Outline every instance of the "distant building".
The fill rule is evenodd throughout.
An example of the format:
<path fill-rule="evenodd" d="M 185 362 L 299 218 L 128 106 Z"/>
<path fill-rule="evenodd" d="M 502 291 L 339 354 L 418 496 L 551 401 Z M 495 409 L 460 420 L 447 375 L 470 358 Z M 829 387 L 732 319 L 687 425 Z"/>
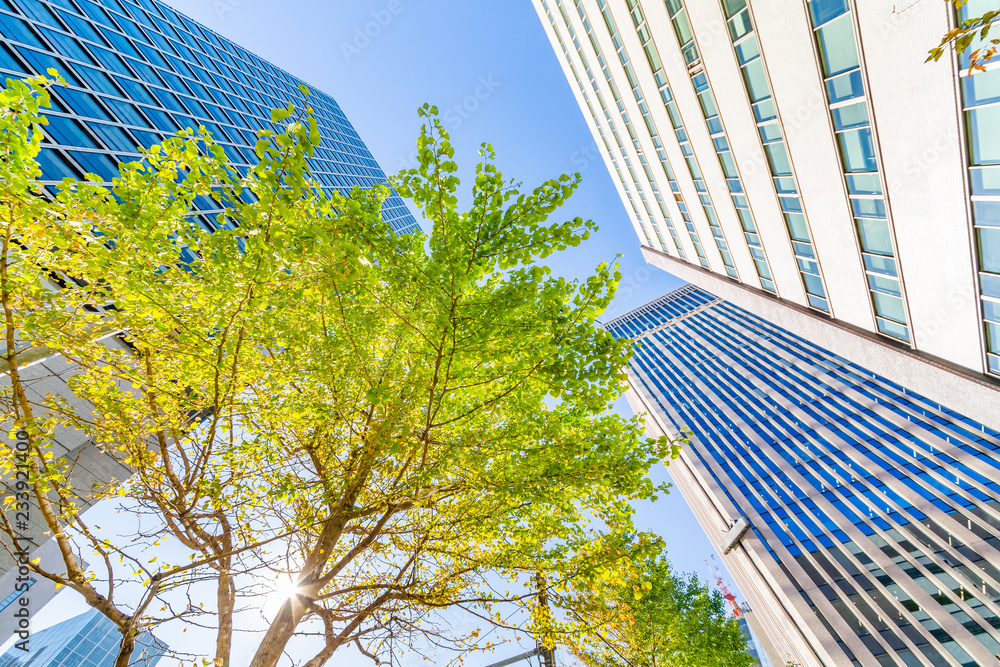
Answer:
<path fill-rule="evenodd" d="M 952 4 L 938 1 L 800 0 L 532 0 L 635 229 L 647 261 L 827 349 L 991 427 L 1000 429 L 1000 89 L 1000 57 L 987 64 L 987 71 L 969 76 L 967 64 L 949 56 L 925 65 L 926 53 L 960 20 L 996 9 L 996 0 L 970 0 L 955 14 Z"/>
<path fill-rule="evenodd" d="M 26 652 L 13 647 L 0 657 L 0 667 L 113 667 L 120 644 L 121 635 L 116 626 L 95 608 L 87 612 L 32 635 L 28 641 L 30 651 Z M 166 646 L 162 644 L 150 633 L 144 633 L 137 640 L 131 664 L 136 667 L 154 667 L 166 653 Z"/>
<path fill-rule="evenodd" d="M 689 433 L 690 441 L 668 470 L 754 612 L 752 626 L 775 667 L 789 660 L 806 667 L 996 667 L 1000 646 L 1000 433 L 960 413 L 690 284 L 605 325 L 617 337 L 639 342 L 629 366 L 629 402 L 636 414 L 645 414 L 649 435 Z"/>
<path fill-rule="evenodd" d="M 25 597 L 29 602 L 26 613 L 33 618 L 57 593 L 54 583 L 32 572 L 26 575 L 20 575 L 16 566 L 5 574 L 0 575 L 0 645 L 4 644 L 19 628 L 20 617 L 15 616 L 22 608 L 18 601 Z M 66 568 L 56 541 L 49 540 L 32 553 L 32 558 L 39 558 L 41 567 L 51 572 L 64 572 Z M 86 568 L 87 562 L 82 560 L 82 565 Z"/>

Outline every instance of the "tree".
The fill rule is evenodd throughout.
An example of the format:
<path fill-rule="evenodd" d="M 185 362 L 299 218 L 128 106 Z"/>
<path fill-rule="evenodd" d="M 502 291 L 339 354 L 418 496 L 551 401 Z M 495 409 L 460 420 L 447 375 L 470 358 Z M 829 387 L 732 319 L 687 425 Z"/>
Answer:
<path fill-rule="evenodd" d="M 618 270 L 603 264 L 582 284 L 554 277 L 539 260 L 585 240 L 595 224 L 580 219 L 552 224 L 547 218 L 576 188 L 580 177 L 561 176 L 525 193 L 499 173 L 485 144 L 467 212 L 458 211 L 455 153 L 432 108 L 421 109 L 420 165 L 394 182 L 434 223 L 432 234 L 396 235 L 379 213 L 388 188 L 327 195 L 309 175 L 306 161 L 321 140 L 308 108 L 275 110 L 276 131 L 261 131 L 257 165 L 246 174 L 235 173 L 209 135 L 186 132 L 147 152 L 142 163 L 124 165 L 112 188 L 65 180 L 57 198 L 41 198 L 36 159 L 48 80 L 8 86 L 0 134 L 9 150 L 1 175 L 6 237 L 0 300 L 5 308 L 11 399 L 5 404 L 7 420 L 31 437 L 25 483 L 62 550 L 66 571 L 33 571 L 79 592 L 124 633 L 117 667 L 128 665 L 136 634 L 158 622 L 216 613 L 216 665 L 229 663 L 236 601 L 261 594 L 261 579 L 277 571 L 293 576 L 297 589 L 270 625 L 251 664 L 273 667 L 298 632 L 317 622 L 326 644 L 308 664 L 317 667 L 347 644 L 382 659 L 422 638 L 475 649 L 475 630 L 456 638 L 434 622 L 440 610 L 459 606 L 489 622 L 501 603 L 533 607 L 530 581 L 540 574 L 554 587 L 591 576 L 609 555 L 595 546 L 599 530 L 615 535 L 631 533 L 629 500 L 656 497 L 646 473 L 651 463 L 677 455 L 676 442 L 641 438 L 641 424 L 607 412 L 625 388 L 630 345 L 594 325 L 614 295 Z M 163 523 L 132 540 L 116 541 L 84 523 L 70 462 L 58 462 L 49 450 L 57 427 L 75 427 L 136 472 L 90 492 L 157 513 Z M 31 402 L 17 368 L 42 346 L 75 364 L 70 388 L 90 406 L 83 411 L 57 396 Z M 211 231 L 187 216 L 196 196 L 213 196 L 227 210 Z M 189 563 L 158 563 L 156 546 L 169 536 L 190 550 Z M 185 600 L 205 582 L 215 584 L 214 612 Z M 99 554 L 104 570 L 85 570 L 73 547 L 83 545 Z M 130 573 L 139 580 L 138 604 L 114 595 Z M 655 541 L 640 538 L 614 558 L 641 556 Z M 13 474 L 21 462 L 14 449 L 4 453 L 3 468 Z M 116 332 L 128 347 L 106 346 L 105 332 Z M 17 528 L 4 518 L 0 528 L 15 540 Z"/>
<path fill-rule="evenodd" d="M 948 45 L 953 45 L 957 54 L 965 53 L 970 47 L 975 46 L 969 56 L 969 75 L 975 70 L 985 71 L 984 63 L 992 59 L 1000 46 L 1000 39 L 989 37 L 992 28 L 1000 17 L 1000 8 L 984 12 L 982 15 L 969 18 L 960 22 L 959 26 L 945 34 L 941 41 L 940 45 L 931 49 L 927 61 L 936 61 L 940 59 Z M 969 0 L 946 0 L 954 5 L 955 9 L 959 11 Z"/>
<path fill-rule="evenodd" d="M 618 566 L 604 569 L 602 578 L 591 586 L 570 589 L 557 598 L 556 608 L 562 607 L 570 621 L 565 629 L 554 623 L 553 632 L 566 634 L 571 652 L 587 667 L 683 667 L 689 665 L 704 667 L 750 667 L 756 662 L 747 652 L 748 639 L 734 619 L 728 614 L 721 594 L 711 591 L 695 577 L 675 574 L 663 553 L 653 553 L 640 560 L 626 556 L 627 550 L 618 545 L 609 548 L 618 549 L 623 557 L 617 560 Z"/>

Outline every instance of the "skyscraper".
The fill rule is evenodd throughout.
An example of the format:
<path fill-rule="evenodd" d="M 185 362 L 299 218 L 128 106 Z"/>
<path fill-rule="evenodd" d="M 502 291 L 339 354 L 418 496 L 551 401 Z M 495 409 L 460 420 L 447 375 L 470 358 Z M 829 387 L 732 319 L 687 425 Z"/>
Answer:
<path fill-rule="evenodd" d="M 138 159 L 137 146 L 151 147 L 181 129 L 204 126 L 223 147 L 230 162 L 241 172 L 255 161 L 256 131 L 273 128 L 269 110 L 292 103 L 302 107 L 305 98 L 298 88 L 305 83 L 156 0 L 6 0 L 0 3 L 0 74 L 5 78 L 41 74 L 54 67 L 68 84 L 53 91 L 54 102 L 45 131 L 47 142 L 39 157 L 45 182 L 54 184 L 66 177 L 81 178 L 88 172 L 108 183 L 117 173 L 116 163 Z M 310 89 L 308 103 L 313 107 L 323 142 L 309 162 L 316 178 L 328 189 L 348 190 L 353 186 L 368 187 L 385 181 L 386 177 L 334 99 L 321 91 Z M 399 231 L 413 230 L 417 224 L 400 198 L 394 195 L 386 201 L 382 215 Z M 218 204 L 205 196 L 197 202 L 199 222 L 211 230 L 217 224 Z"/>
<path fill-rule="evenodd" d="M 629 402 L 653 435 L 689 432 L 690 442 L 668 470 L 755 612 L 755 629 L 775 666 L 791 660 L 802 666 L 965 667 L 997 665 L 1000 639 L 1000 432 L 850 361 L 690 284 L 607 324 L 614 336 L 633 338 L 640 344 L 630 364 Z"/>
<path fill-rule="evenodd" d="M 14 646 L 0 657 L 0 667 L 93 667 L 113 667 L 120 645 L 121 635 L 114 623 L 94 608 L 84 613 L 34 634 L 28 642 L 29 651 L 25 652 Z M 147 632 L 138 636 L 132 658 L 132 664 L 142 667 L 154 667 L 166 653 L 166 647 L 151 634 Z"/>
<path fill-rule="evenodd" d="M 926 54 L 955 23 L 950 4 L 942 2 L 883 3 L 836 0 L 532 0 L 633 223 L 647 261 L 937 401 L 945 401 L 970 416 L 1000 429 L 1000 185 L 1000 146 L 995 129 L 1000 97 L 995 93 L 999 62 L 973 77 L 952 57 L 925 65 Z M 977 15 L 995 6 L 985 0 L 964 5 L 961 16 Z"/>

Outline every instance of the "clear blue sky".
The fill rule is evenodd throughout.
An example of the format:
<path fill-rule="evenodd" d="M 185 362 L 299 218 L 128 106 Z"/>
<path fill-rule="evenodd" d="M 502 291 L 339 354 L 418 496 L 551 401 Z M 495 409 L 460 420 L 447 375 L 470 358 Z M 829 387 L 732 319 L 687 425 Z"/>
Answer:
<path fill-rule="evenodd" d="M 172 6 L 335 98 L 385 171 L 393 174 L 412 158 L 420 124 L 416 111 L 424 102 L 439 106 L 456 147 L 456 159 L 465 173 L 472 173 L 480 142 L 493 143 L 502 172 L 531 186 L 562 173 L 582 172 L 584 184 L 559 214 L 560 218 L 580 217 L 595 219 L 601 230 L 588 242 L 553 259 L 552 270 L 568 277 L 582 277 L 620 252 L 624 281 L 612 310 L 621 315 L 684 284 L 680 279 L 644 264 L 638 239 L 530 0 L 184 0 L 164 0 Z M 637 508 L 637 520 L 643 527 L 655 530 L 667 540 L 669 556 L 679 570 L 709 576 L 704 561 L 714 551 L 679 493 L 650 506 Z M 360 39 L 367 25 L 374 36 Z"/>

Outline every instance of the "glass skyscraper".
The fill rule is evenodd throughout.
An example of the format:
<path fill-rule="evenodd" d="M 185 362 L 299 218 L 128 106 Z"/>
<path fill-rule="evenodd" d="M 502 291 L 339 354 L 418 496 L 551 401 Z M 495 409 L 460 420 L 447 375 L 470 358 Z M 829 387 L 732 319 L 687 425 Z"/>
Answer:
<path fill-rule="evenodd" d="M 121 635 L 114 623 L 95 609 L 33 634 L 28 641 L 29 651 L 24 651 L 13 647 L 0 657 L 0 667 L 96 667 L 113 667 L 120 645 Z M 132 658 L 132 664 L 142 667 L 154 667 L 166 653 L 166 646 L 162 644 L 149 632 L 138 636 Z"/>
<path fill-rule="evenodd" d="M 630 402 L 636 413 L 647 413 L 646 426 L 653 435 L 687 433 L 691 441 L 668 470 L 753 608 L 756 625 L 775 666 L 791 660 L 803 666 L 957 667 L 996 666 L 1000 643 L 1000 433 L 690 284 L 606 325 L 615 336 L 635 339 L 638 347 L 630 364 Z"/>
<path fill-rule="evenodd" d="M 108 183 L 117 173 L 117 163 L 139 159 L 138 146 L 151 147 L 182 128 L 205 127 L 222 146 L 232 165 L 243 173 L 255 160 L 256 131 L 273 128 L 269 110 L 292 103 L 301 107 L 305 98 L 298 88 L 303 82 L 156 0 L 0 0 L 0 78 L 21 78 L 55 68 L 68 84 L 53 90 L 53 109 L 48 112 L 47 141 L 39 157 L 45 183 L 56 184 L 65 177 L 82 178 L 89 173 Z M 323 141 L 309 164 L 325 189 L 347 191 L 353 186 L 368 187 L 385 181 L 386 177 L 334 99 L 311 87 L 308 103 L 313 107 Z M 400 232 L 415 230 L 418 225 L 400 198 L 394 194 L 384 204 L 382 217 Z M 199 223 L 211 230 L 218 223 L 219 204 L 204 196 L 196 203 Z"/>

